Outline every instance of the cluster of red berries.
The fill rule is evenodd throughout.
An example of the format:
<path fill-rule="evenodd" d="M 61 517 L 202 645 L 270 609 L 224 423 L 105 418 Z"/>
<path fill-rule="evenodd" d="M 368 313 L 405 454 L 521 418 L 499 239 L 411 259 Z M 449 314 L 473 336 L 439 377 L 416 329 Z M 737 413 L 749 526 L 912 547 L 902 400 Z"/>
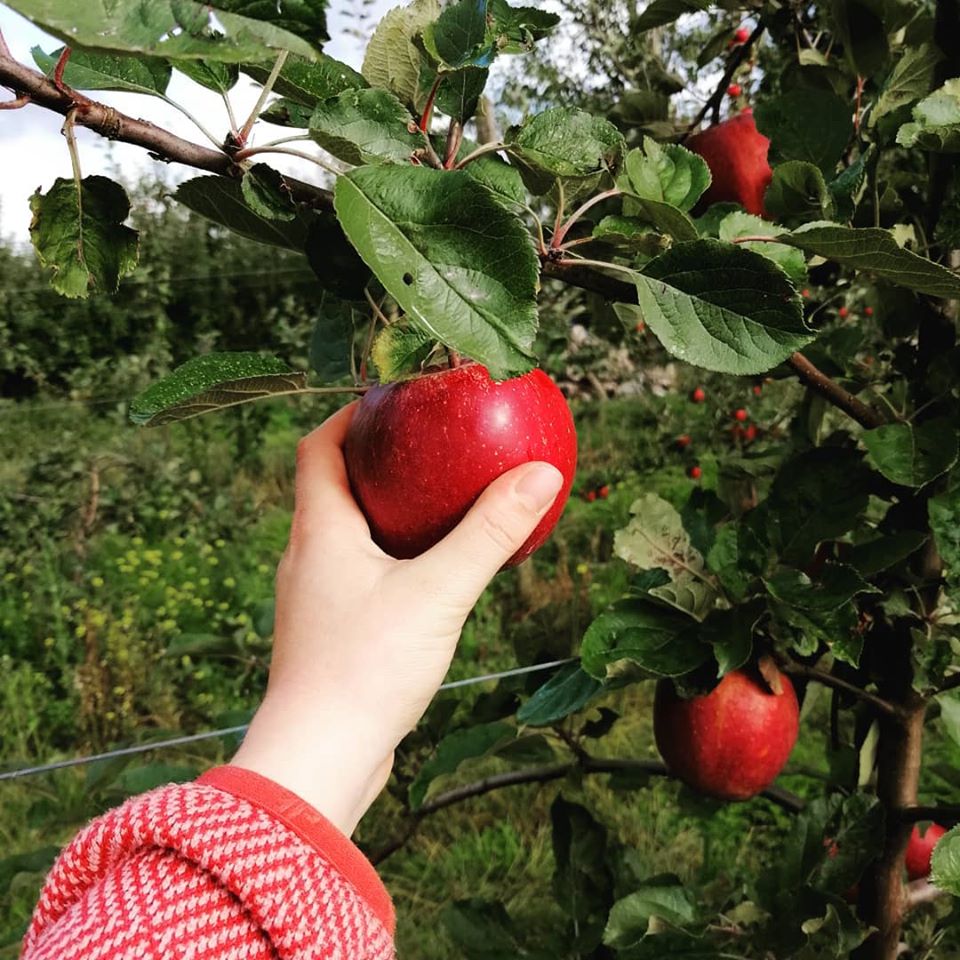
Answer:
<path fill-rule="evenodd" d="M 748 444 L 754 442 L 758 435 L 758 429 L 756 425 L 750 422 L 750 415 L 746 408 L 741 407 L 734 410 L 731 415 L 733 422 L 731 429 L 732 438 L 736 441 Z M 683 451 L 690 447 L 693 441 L 689 434 L 681 434 L 674 441 L 677 451 Z M 690 401 L 697 404 L 706 402 L 706 393 L 702 386 L 697 386 L 690 394 Z M 687 476 L 694 480 L 700 479 L 702 475 L 702 468 L 695 463 L 687 468 Z M 758 397 L 762 395 L 762 386 L 759 382 L 751 387 L 752 396 Z"/>
<path fill-rule="evenodd" d="M 599 499 L 607 499 L 609 495 L 610 491 L 609 485 L 605 484 L 598 488 L 590 490 L 583 494 L 583 498 L 588 502 L 593 502 Z"/>

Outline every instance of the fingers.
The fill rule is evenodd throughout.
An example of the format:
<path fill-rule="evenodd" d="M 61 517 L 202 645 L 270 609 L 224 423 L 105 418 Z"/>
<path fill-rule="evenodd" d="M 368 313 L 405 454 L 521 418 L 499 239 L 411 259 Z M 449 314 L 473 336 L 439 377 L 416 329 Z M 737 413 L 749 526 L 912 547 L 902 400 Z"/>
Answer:
<path fill-rule="evenodd" d="M 295 492 L 295 506 L 291 540 L 315 529 L 320 525 L 348 525 L 366 531 L 366 523 L 351 493 L 343 455 L 343 446 L 356 406 L 355 402 L 341 409 L 300 441 L 297 448 L 297 462 Z"/>
<path fill-rule="evenodd" d="M 457 527 L 432 549 L 413 562 L 418 577 L 441 584 L 444 592 L 455 594 L 449 598 L 456 604 L 461 602 L 465 611 L 472 607 L 493 576 L 525 542 L 554 501 L 563 484 L 562 474 L 549 463 L 533 462 L 516 468 L 500 477 L 489 486 Z"/>

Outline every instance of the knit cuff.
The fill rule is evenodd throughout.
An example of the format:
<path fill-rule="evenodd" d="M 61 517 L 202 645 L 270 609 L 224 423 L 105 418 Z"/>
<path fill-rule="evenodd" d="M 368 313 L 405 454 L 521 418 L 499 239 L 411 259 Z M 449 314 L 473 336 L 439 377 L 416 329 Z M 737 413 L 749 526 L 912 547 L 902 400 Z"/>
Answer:
<path fill-rule="evenodd" d="M 290 790 L 257 773 L 231 764 L 209 770 L 198 778 L 197 783 L 213 787 L 255 805 L 281 822 L 330 862 L 367 902 L 371 909 L 392 936 L 395 929 L 395 913 L 390 896 L 372 865 L 355 845 L 316 809 Z"/>

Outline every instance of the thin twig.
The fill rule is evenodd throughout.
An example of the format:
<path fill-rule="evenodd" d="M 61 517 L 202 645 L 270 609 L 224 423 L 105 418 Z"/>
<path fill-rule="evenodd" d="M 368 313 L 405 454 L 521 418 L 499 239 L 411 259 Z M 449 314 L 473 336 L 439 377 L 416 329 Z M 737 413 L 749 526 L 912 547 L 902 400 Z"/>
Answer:
<path fill-rule="evenodd" d="M 719 110 L 725 93 L 737 69 L 749 55 L 752 48 L 765 30 L 765 23 L 761 17 L 752 33 L 745 42 L 734 49 L 727 66 L 714 92 L 691 122 L 680 141 L 681 144 L 691 135 L 702 122 L 709 112 L 713 111 L 713 123 L 719 119 Z"/>
<path fill-rule="evenodd" d="M 810 361 L 797 351 L 787 359 L 786 363 L 793 368 L 802 382 L 822 395 L 835 406 L 842 410 L 867 429 L 872 429 L 883 425 L 886 421 L 878 412 L 865 404 L 823 373 Z"/>
<path fill-rule="evenodd" d="M 555 230 L 551 243 L 551 249 L 556 250 L 560 248 L 567 234 L 575 223 L 589 210 L 594 206 L 608 199 L 622 195 L 622 191 L 618 188 L 613 188 L 602 192 L 589 199 L 573 212 L 564 224 Z"/>
<path fill-rule="evenodd" d="M 459 151 L 463 137 L 463 128 L 462 124 L 459 120 L 453 119 L 450 123 L 447 136 L 444 163 L 444 168 L 449 170 L 453 168 L 456 156 Z"/>
<path fill-rule="evenodd" d="M 453 169 L 460 170 L 481 156 L 487 154 L 501 151 L 506 149 L 504 144 L 499 142 L 491 142 L 480 146 L 470 153 L 466 155 L 463 159 L 456 163 Z"/>
<path fill-rule="evenodd" d="M 776 660 L 781 669 L 789 675 L 817 682 L 824 686 L 847 693 L 871 705 L 880 712 L 894 719 L 902 719 L 902 712 L 898 706 L 843 679 L 831 673 L 796 662 L 786 657 L 780 657 Z"/>
<path fill-rule="evenodd" d="M 919 805 L 899 808 L 892 811 L 890 815 L 901 823 L 915 823 L 925 821 L 932 821 L 945 825 L 960 822 L 960 804 L 950 804 L 946 805 Z"/>

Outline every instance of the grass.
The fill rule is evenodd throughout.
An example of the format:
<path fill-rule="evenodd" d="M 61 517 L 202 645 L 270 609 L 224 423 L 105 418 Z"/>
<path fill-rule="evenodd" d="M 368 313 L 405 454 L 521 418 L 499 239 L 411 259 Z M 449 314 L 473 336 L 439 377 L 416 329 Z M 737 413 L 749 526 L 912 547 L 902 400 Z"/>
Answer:
<path fill-rule="evenodd" d="M 154 431 L 134 430 L 117 413 L 97 414 L 77 405 L 0 406 L 0 655 L 0 765 L 57 759 L 180 731 L 206 730 L 244 721 L 254 707 L 265 681 L 270 645 L 273 570 L 285 543 L 291 507 L 295 439 L 325 416 L 328 407 L 297 408 L 282 402 Z M 693 886 L 702 901 L 722 910 L 777 853 L 792 820 L 766 800 L 723 806 L 696 798 L 666 779 L 614 784 L 604 775 L 508 789 L 464 802 L 427 819 L 409 843 L 380 866 L 398 907 L 400 955 L 411 960 L 452 960 L 463 955 L 442 921 L 453 900 L 499 900 L 535 943 L 567 922 L 552 893 L 554 866 L 549 807 L 558 793 L 587 807 L 606 832 L 613 853 L 637 879 L 672 872 Z M 577 405 L 581 451 L 577 488 L 555 536 L 530 564 L 499 576 L 467 624 L 450 678 L 464 678 L 537 658 L 569 656 L 592 617 L 623 592 L 628 571 L 612 554 L 612 531 L 625 524 L 635 497 L 650 490 L 681 506 L 692 489 L 685 472 L 698 453 L 706 484 L 719 479 L 714 451 L 730 448 L 724 411 L 738 405 L 746 385 L 709 386 L 712 403 L 693 407 L 683 392 Z M 185 779 L 229 757 L 233 743 L 210 741 L 128 762 L 96 765 L 0 786 L 0 957 L 14 957 L 50 857 L 85 821 L 126 796 L 170 779 Z M 601 704 L 621 714 L 609 735 L 591 746 L 598 755 L 654 757 L 650 683 L 613 693 Z M 784 785 L 801 794 L 817 794 L 829 772 L 825 751 L 827 698 L 811 705 Z M 928 745 L 927 797 L 956 788 L 947 771 L 958 768 L 959 749 L 934 726 Z M 399 802 L 388 792 L 365 819 L 358 838 L 374 851 L 403 829 Z M 498 694 L 490 683 L 440 698 L 460 712 L 496 712 Z M 794 387 L 774 383 L 752 405 L 755 418 L 773 424 Z M 439 790 L 508 767 L 503 759 L 472 761 L 434 786 Z M 424 732 L 409 743 L 409 767 L 430 748 Z M 693 434 L 693 447 L 680 453 L 671 441 L 680 432 Z M 610 498 L 589 503 L 582 495 L 605 484 Z M 503 688 L 530 690 L 540 681 L 517 681 Z M 552 735 L 548 744 L 558 757 L 566 748 Z M 438 724 L 445 708 L 440 704 L 430 715 Z"/>

